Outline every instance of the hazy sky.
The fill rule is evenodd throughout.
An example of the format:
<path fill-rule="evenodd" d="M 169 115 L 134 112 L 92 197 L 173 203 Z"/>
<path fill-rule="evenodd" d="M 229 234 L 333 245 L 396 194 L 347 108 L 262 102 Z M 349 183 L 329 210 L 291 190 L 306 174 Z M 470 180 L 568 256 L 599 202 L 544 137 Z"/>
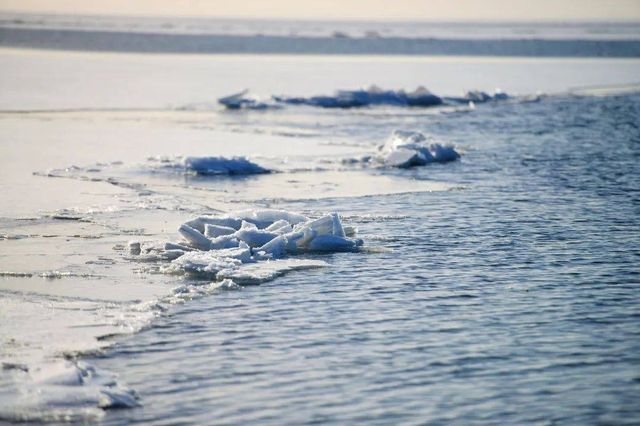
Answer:
<path fill-rule="evenodd" d="M 0 11 L 75 13 L 88 14 L 168 15 L 182 15 L 216 17 L 310 19 L 369 19 L 382 20 L 389 19 L 412 20 L 635 20 L 640 21 L 640 0 L 0 0 Z"/>

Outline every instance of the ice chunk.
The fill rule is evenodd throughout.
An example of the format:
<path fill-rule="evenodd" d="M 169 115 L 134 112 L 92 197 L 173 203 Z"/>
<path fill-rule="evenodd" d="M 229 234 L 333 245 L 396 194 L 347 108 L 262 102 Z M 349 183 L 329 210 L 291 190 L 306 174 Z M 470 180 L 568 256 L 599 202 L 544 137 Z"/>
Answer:
<path fill-rule="evenodd" d="M 226 107 L 226 108 L 234 110 L 243 109 L 256 109 L 260 110 L 277 107 L 279 106 L 271 100 L 265 100 L 253 95 L 249 94 L 248 89 L 243 91 L 229 96 L 223 97 L 218 99 L 218 102 Z"/>
<path fill-rule="evenodd" d="M 251 247 L 259 247 L 264 245 L 278 236 L 278 234 L 259 229 L 256 226 L 256 225 L 249 222 L 243 221 L 241 228 L 232 235 L 239 240 L 244 242 Z"/>
<path fill-rule="evenodd" d="M 185 169 L 200 175 L 245 175 L 270 173 L 271 171 L 256 164 L 243 157 L 234 157 L 230 158 L 209 156 L 211 157 L 185 157 L 183 160 L 183 165 Z"/>
<path fill-rule="evenodd" d="M 212 250 L 218 250 L 223 249 L 234 248 L 239 246 L 240 242 L 233 233 L 229 235 L 224 235 L 211 240 L 211 246 L 210 246 Z"/>
<path fill-rule="evenodd" d="M 285 249 L 286 253 L 293 254 L 299 252 L 298 247 L 302 247 L 303 243 L 302 240 L 306 234 L 302 231 L 292 231 L 292 232 L 282 235 L 283 240 L 285 245 Z M 262 247 L 267 247 L 270 243 Z"/>
<path fill-rule="evenodd" d="M 97 423 L 104 414 L 100 408 L 134 407 L 139 405 L 137 393 L 119 383 L 116 376 L 106 371 L 98 369 L 84 362 L 61 360 L 49 360 L 31 366 L 26 370 L 14 375 L 3 374 L 3 385 L 0 389 L 1 400 L 0 413 L 0 424 L 28 423 L 32 424 Z"/>
<path fill-rule="evenodd" d="M 225 235 L 233 234 L 237 230 L 231 227 L 223 226 L 206 223 L 204 225 L 204 234 L 206 237 L 213 238 L 219 237 Z"/>
<path fill-rule="evenodd" d="M 420 107 L 424 107 L 437 106 L 443 104 L 443 99 L 435 95 L 428 90 L 422 86 L 420 86 L 414 91 L 406 94 L 406 99 L 407 105 L 411 106 Z"/>
<path fill-rule="evenodd" d="M 397 149 L 397 150 L 389 152 L 383 159 L 384 164 L 392 167 L 407 168 L 415 166 L 421 166 L 433 161 L 433 157 L 427 149 L 426 151 L 401 148 Z"/>
<path fill-rule="evenodd" d="M 460 157 L 453 147 L 448 145 L 442 145 L 431 140 L 421 133 L 395 130 L 385 144 L 378 147 L 378 160 L 385 165 L 393 167 L 407 168 L 415 166 L 422 166 L 430 163 L 437 162 L 442 163 L 456 160 Z"/>
<path fill-rule="evenodd" d="M 274 273 L 268 262 L 290 255 L 307 252 L 336 252 L 357 251 L 363 241 L 345 237 L 355 235 L 355 228 L 343 225 L 339 216 L 336 212 L 314 219 L 310 219 L 303 215 L 283 210 L 269 209 L 253 209 L 235 212 L 219 216 L 202 216 L 191 220 L 180 226 L 179 231 L 191 247 L 170 243 L 152 248 L 157 252 L 156 257 L 162 259 L 173 259 L 170 265 L 163 270 L 169 273 L 193 273 L 216 279 L 232 278 L 244 283 L 255 278 L 259 281 L 266 277 L 277 276 L 280 272 Z M 293 269 L 277 267 L 277 271 Z M 248 268 L 249 263 L 256 265 Z"/>
<path fill-rule="evenodd" d="M 292 231 L 293 229 L 290 223 L 284 219 L 280 219 L 265 228 L 266 231 L 273 232 L 278 234 L 282 234 L 287 233 Z"/>
<path fill-rule="evenodd" d="M 441 163 L 445 162 L 449 162 L 457 160 L 460 156 L 455 150 L 452 146 L 445 146 L 437 143 L 430 145 L 430 152 L 434 160 Z"/>
<path fill-rule="evenodd" d="M 185 157 L 181 156 L 165 157 L 149 157 L 146 167 L 150 167 L 150 171 L 156 173 L 165 172 L 185 174 L 194 174 L 203 176 L 234 175 L 244 175 L 263 174 L 272 172 L 272 170 L 263 167 L 255 163 L 244 157 L 202 156 L 189 156 Z"/>
<path fill-rule="evenodd" d="M 287 252 L 287 248 L 288 240 L 286 236 L 280 235 L 267 243 L 261 247 L 256 250 L 259 252 L 263 252 L 266 254 L 270 255 L 274 258 L 279 258 L 284 256 Z"/>
<path fill-rule="evenodd" d="M 191 251 L 194 249 L 185 245 L 174 243 L 168 242 L 164 244 L 164 250 L 176 250 L 187 251 Z"/>
<path fill-rule="evenodd" d="M 186 251 L 174 249 L 175 250 L 165 250 L 162 255 L 165 259 L 169 260 L 173 260 L 178 258 L 186 253 Z"/>
<path fill-rule="evenodd" d="M 296 230 L 300 231 L 300 230 L 304 231 L 311 230 L 314 232 L 313 236 L 330 235 L 334 235 L 344 237 L 345 233 L 339 217 L 337 213 L 333 213 L 297 226 Z"/>
<path fill-rule="evenodd" d="M 485 92 L 477 90 L 473 90 L 475 91 L 469 91 L 465 94 L 464 98 L 469 101 L 471 101 L 475 103 L 481 103 L 486 102 L 492 99 L 490 95 Z"/>
<path fill-rule="evenodd" d="M 209 250 L 211 247 L 211 241 L 200 232 L 186 224 L 182 224 L 179 228 L 179 233 L 188 241 L 190 245 L 200 250 Z"/>
<path fill-rule="evenodd" d="M 502 89 L 497 88 L 494 93 L 493 99 L 497 101 L 505 100 L 509 99 L 509 95 L 501 90 Z"/>
<path fill-rule="evenodd" d="M 345 232 L 338 214 L 334 212 L 334 213 L 331 214 L 333 221 L 333 228 L 332 232 L 334 236 L 342 237 L 346 237 Z"/>
<path fill-rule="evenodd" d="M 509 99 L 508 95 L 500 90 L 501 89 L 496 89 L 493 96 L 490 95 L 484 91 L 476 90 L 467 91 L 462 97 L 448 97 L 444 98 L 448 103 L 452 103 L 465 104 L 470 103 L 473 105 L 481 103 L 485 103 L 491 101 L 501 101 Z"/>
<path fill-rule="evenodd" d="M 347 225 L 342 227 L 346 236 L 351 237 L 355 236 L 356 235 L 358 231 L 357 227 L 349 225 Z"/>
<path fill-rule="evenodd" d="M 333 215 L 327 215 L 320 218 L 307 223 L 301 226 L 303 230 L 309 229 L 314 231 L 316 235 L 333 235 Z"/>
<path fill-rule="evenodd" d="M 289 224 L 293 225 L 309 221 L 306 216 L 296 213 L 283 210 L 271 209 L 247 209 L 220 216 L 201 216 L 186 222 L 186 224 L 202 233 L 206 233 L 205 227 L 207 224 L 219 227 L 231 228 L 234 232 L 239 230 L 243 221 L 251 223 L 255 225 L 260 229 L 264 229 L 278 223 L 284 225 Z"/>
<path fill-rule="evenodd" d="M 204 233 L 206 224 L 228 227 L 234 229 L 234 233 L 240 227 L 242 220 L 237 218 L 226 216 L 201 216 L 186 222 L 186 226 L 187 225 L 197 230 L 202 233 Z"/>
<path fill-rule="evenodd" d="M 343 252 L 352 251 L 355 249 L 356 245 L 355 241 L 345 238 L 333 235 L 321 235 L 314 238 L 308 245 L 308 250 L 312 251 L 331 252 Z"/>
<path fill-rule="evenodd" d="M 265 228 L 280 220 L 284 220 L 293 225 L 304 222 L 308 220 L 306 216 L 296 213 L 288 211 L 275 209 L 250 209 L 232 213 L 228 216 L 238 218 L 241 222 L 242 220 L 256 224 L 257 227 L 261 229 Z"/>

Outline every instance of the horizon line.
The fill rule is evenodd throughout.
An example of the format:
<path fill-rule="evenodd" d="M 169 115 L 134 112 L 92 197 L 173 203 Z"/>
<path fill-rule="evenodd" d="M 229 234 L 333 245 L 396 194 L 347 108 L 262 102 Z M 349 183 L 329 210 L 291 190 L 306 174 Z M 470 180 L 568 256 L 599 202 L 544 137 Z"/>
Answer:
<path fill-rule="evenodd" d="M 412 19 L 393 17 L 384 19 L 376 18 L 338 18 L 286 17 L 275 17 L 228 15 L 204 15 L 170 14 L 113 13 L 102 13 L 39 11 L 0 10 L 0 15 L 53 16 L 59 17 L 126 18 L 171 19 L 217 20 L 226 21 L 299 22 L 325 22 L 358 23 L 396 23 L 453 24 L 464 23 L 487 24 L 608 24 L 640 24 L 640 18 L 618 19 L 596 19 L 582 18 L 548 19 L 521 19 L 517 18 L 499 19 L 482 19 L 464 18 L 452 19 L 448 18 L 436 19 Z"/>

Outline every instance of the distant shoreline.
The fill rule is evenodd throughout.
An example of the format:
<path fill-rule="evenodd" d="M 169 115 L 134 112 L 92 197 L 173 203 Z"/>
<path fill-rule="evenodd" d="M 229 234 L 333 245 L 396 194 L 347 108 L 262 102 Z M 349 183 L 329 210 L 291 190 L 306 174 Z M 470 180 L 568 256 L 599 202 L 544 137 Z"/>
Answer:
<path fill-rule="evenodd" d="M 309 37 L 262 35 L 177 34 L 58 29 L 31 29 L 2 27 L 0 31 L 0 47 L 10 47 L 60 50 L 135 53 L 236 54 L 302 54 L 335 55 L 419 55 L 547 57 L 589 57 L 634 58 L 640 57 L 640 40 L 589 40 L 549 39 L 467 39 L 382 37 L 376 38 L 324 37 Z"/>

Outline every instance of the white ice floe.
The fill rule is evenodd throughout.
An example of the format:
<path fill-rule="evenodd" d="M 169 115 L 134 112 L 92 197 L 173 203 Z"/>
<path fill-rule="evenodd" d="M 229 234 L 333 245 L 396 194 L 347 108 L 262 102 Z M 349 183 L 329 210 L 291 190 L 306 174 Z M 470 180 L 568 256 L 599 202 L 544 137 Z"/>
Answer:
<path fill-rule="evenodd" d="M 395 130 L 386 142 L 378 147 L 377 160 L 387 166 L 405 168 L 416 166 L 421 166 L 432 163 L 443 163 L 457 160 L 460 156 L 451 145 L 443 145 L 419 132 Z"/>
<path fill-rule="evenodd" d="M 178 231 L 184 241 L 143 248 L 141 256 L 148 256 L 157 253 L 157 259 L 172 260 L 163 270 L 167 273 L 186 273 L 199 275 L 220 280 L 228 278 L 242 284 L 262 282 L 292 270 L 322 267 L 326 265 L 325 261 L 304 259 L 282 259 L 290 254 L 315 253 L 356 252 L 364 244 L 361 239 L 355 238 L 355 227 L 343 226 L 338 213 L 331 213 L 315 219 L 296 213 L 283 210 L 269 209 L 260 210 L 246 210 L 220 216 L 201 216 L 188 221 L 179 227 Z"/>

